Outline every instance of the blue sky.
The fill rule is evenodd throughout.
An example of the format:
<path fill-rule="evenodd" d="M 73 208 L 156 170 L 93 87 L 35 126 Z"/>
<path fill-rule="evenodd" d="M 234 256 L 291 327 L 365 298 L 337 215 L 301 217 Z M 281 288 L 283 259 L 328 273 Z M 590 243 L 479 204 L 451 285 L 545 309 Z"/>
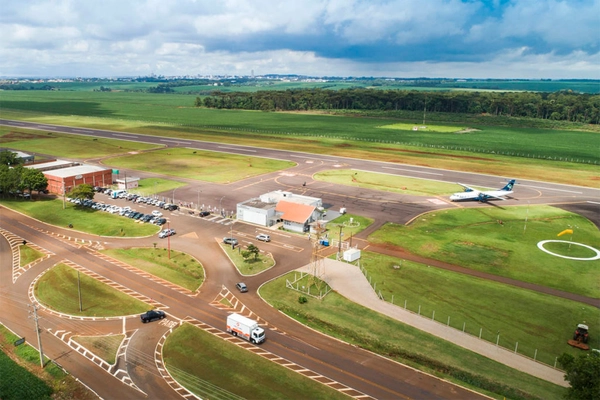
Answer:
<path fill-rule="evenodd" d="M 150 75 L 205 75 L 298 74 L 316 76 L 376 76 L 399 77 L 600 79 L 600 0 L 294 0 L 194 0 L 3 0 L 0 6 L 0 76 L 65 76 L 98 77 Z"/>

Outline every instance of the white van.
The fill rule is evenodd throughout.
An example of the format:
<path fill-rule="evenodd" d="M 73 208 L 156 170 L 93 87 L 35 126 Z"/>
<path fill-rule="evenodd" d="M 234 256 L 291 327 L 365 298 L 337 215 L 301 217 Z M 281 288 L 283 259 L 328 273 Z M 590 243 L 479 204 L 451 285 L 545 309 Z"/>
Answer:
<path fill-rule="evenodd" d="M 113 190 L 111 194 L 111 198 L 115 199 L 120 197 L 120 195 L 125 194 L 128 192 L 125 190 Z"/>

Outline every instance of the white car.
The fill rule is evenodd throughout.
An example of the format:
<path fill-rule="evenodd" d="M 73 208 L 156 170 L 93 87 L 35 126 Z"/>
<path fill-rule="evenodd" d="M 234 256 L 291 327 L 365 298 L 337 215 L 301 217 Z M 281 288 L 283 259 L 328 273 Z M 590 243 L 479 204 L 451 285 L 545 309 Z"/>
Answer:
<path fill-rule="evenodd" d="M 152 213 L 153 216 L 158 217 L 162 217 L 163 215 L 160 211 L 156 210 L 153 210 Z"/>
<path fill-rule="evenodd" d="M 270 236 L 266 234 L 260 233 L 262 234 L 258 234 L 256 237 L 257 240 L 266 242 L 270 242 Z"/>

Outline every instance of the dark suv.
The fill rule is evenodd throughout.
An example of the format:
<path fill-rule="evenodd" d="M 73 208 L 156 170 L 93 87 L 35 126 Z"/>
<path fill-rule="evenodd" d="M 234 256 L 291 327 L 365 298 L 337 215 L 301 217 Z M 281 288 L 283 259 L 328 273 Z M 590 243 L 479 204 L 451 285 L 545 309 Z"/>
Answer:
<path fill-rule="evenodd" d="M 140 315 L 141 321 L 144 323 L 151 322 L 153 321 L 162 319 L 166 317 L 166 315 L 164 311 L 158 310 L 150 310 Z"/>

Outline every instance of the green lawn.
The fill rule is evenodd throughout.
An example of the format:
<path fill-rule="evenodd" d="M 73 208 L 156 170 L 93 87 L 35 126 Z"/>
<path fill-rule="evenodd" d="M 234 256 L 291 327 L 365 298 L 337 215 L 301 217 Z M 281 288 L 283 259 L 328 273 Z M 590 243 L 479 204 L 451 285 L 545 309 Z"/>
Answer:
<path fill-rule="evenodd" d="M 40 361 L 39 352 L 27 343 L 15 347 L 13 343 L 20 338 L 0 324 L 0 382 L 0 398 L 4 400 L 41 399 L 52 399 L 56 400 L 69 399 L 89 400 L 98 399 L 95 395 L 73 377 L 45 358 L 45 368 L 40 370 Z M 3 379 L 8 376 L 11 379 Z"/>
<path fill-rule="evenodd" d="M 120 334 L 118 335 L 90 336 L 73 336 L 72 340 L 82 345 L 96 355 L 110 364 L 115 364 L 116 360 L 116 356 L 119 348 L 126 335 Z"/>
<path fill-rule="evenodd" d="M 117 157 L 106 160 L 107 163 L 125 168 L 143 170 L 163 174 L 210 182 L 227 183 L 292 167 L 295 163 L 251 156 L 241 156 L 223 153 L 212 152 L 182 148 L 170 148 L 172 149 L 159 150 L 147 153 Z"/>
<path fill-rule="evenodd" d="M 436 125 L 477 128 L 476 130 L 460 134 L 380 129 L 379 126 L 401 123 L 416 124 L 423 114 L 416 117 L 409 113 L 372 115 L 368 118 L 357 118 L 351 111 L 349 117 L 296 113 L 271 113 L 234 110 L 211 110 L 192 107 L 195 96 L 185 95 L 162 95 L 142 93 L 52 92 L 32 91 L 22 93 L 4 92 L 0 104 L 5 118 L 19 119 L 74 126 L 126 131 L 134 133 L 248 145 L 358 158 L 491 174 L 598 187 L 598 152 L 596 147 L 588 145 L 597 141 L 597 134 L 588 126 L 561 124 L 555 129 L 523 127 L 532 121 L 502 118 L 479 118 L 475 116 L 431 114 L 430 119 L 436 119 Z M 536 125 L 554 127 L 536 120 Z M 490 126 L 495 122 L 509 126 Z M 4 142 L 4 146 L 11 147 L 10 142 Z"/>
<path fill-rule="evenodd" d="M 496 362 L 435 337 L 349 301 L 335 292 L 330 293 L 321 301 L 309 298 L 307 303 L 302 304 L 298 302 L 298 292 L 285 288 L 285 279 L 293 280 L 293 271 L 260 287 L 260 295 L 270 304 L 296 320 L 314 329 L 382 355 L 468 387 L 476 387 L 480 390 L 492 392 L 498 397 L 540 399 L 562 399 L 565 389 L 517 371 Z"/>
<path fill-rule="evenodd" d="M 72 135 L 53 132 L 46 132 L 34 130 L 29 130 L 18 128 L 0 127 L 0 145 L 26 152 L 49 154 L 56 157 L 71 157 L 75 156 L 82 159 L 104 157 L 111 155 L 124 154 L 130 152 L 135 152 L 164 146 L 153 145 L 129 141 L 99 138 L 95 138 L 79 135 Z"/>
<path fill-rule="evenodd" d="M 221 247 L 227 254 L 232 261 L 234 265 L 238 270 L 240 274 L 245 276 L 257 274 L 266 270 L 275 265 L 275 261 L 270 254 L 259 253 L 257 258 L 252 257 L 245 260 L 241 253 L 247 247 L 236 246 L 233 250 L 231 245 L 221 243 Z M 260 249 L 260 241 L 254 245 Z"/>
<path fill-rule="evenodd" d="M 90 277 L 83 273 L 79 274 L 81 283 L 82 311 L 79 310 L 78 276 L 77 271 L 63 264 L 58 264 L 46 272 L 38 281 L 35 286 L 35 294 L 39 301 L 49 308 L 65 314 L 84 316 L 104 317 L 130 315 L 147 311 L 151 306 Z"/>
<path fill-rule="evenodd" d="M 169 258 L 167 249 L 159 247 L 157 248 L 140 248 L 114 249 L 102 250 L 101 252 L 147 272 L 158 277 L 185 288 L 193 292 L 199 289 L 204 280 L 205 276 L 204 270 L 201 263 L 193 257 L 185 253 L 172 250 Z"/>
<path fill-rule="evenodd" d="M 370 172 L 344 169 L 338 169 L 319 172 L 312 177 L 317 180 L 357 187 L 412 195 L 429 196 L 435 196 L 443 194 L 449 194 L 464 190 L 459 185 L 431 180 L 412 178 L 388 174 Z"/>
<path fill-rule="evenodd" d="M 74 230 L 102 236 L 135 237 L 149 236 L 158 233 L 160 227 L 150 224 L 143 224 L 121 216 L 81 206 L 77 206 L 67 201 L 63 210 L 63 200 L 46 197 L 39 200 L 28 201 L 7 199 L 0 199 L 0 204 L 55 226 L 66 227 L 71 223 Z M 95 200 L 103 201 L 103 197 Z"/>
<path fill-rule="evenodd" d="M 408 226 L 389 223 L 369 236 L 369 240 L 375 243 L 388 243 L 404 248 L 413 253 L 477 270 L 600 299 L 600 260 L 590 261 L 580 261 L 561 258 L 542 252 L 537 246 L 539 241 L 560 239 L 570 241 L 570 236 L 557 237 L 558 233 L 569 227 L 574 228 L 573 241 L 597 247 L 600 240 L 599 229 L 587 219 L 551 206 L 522 206 L 500 208 L 494 207 L 442 210 L 422 215 Z M 549 246 L 567 256 L 591 256 L 590 251 L 577 246 Z"/>
<path fill-rule="evenodd" d="M 408 309 L 429 318 L 434 318 L 459 330 L 463 329 L 472 335 L 480 336 L 494 344 L 500 331 L 500 346 L 513 350 L 518 341 L 518 352 L 531 358 L 537 355 L 537 359 L 549 365 L 553 365 L 555 358 L 565 352 L 575 355 L 581 351 L 567 345 L 566 340 L 570 339 L 577 324 L 587 320 L 593 331 L 600 331 L 600 310 L 592 306 L 489 281 L 371 252 L 361 252 L 361 266 L 365 268 L 372 283 L 387 301 Z M 600 335 L 595 335 L 590 343 L 592 348 L 600 348 Z"/>
<path fill-rule="evenodd" d="M 20 257 L 20 266 L 24 266 L 44 256 L 44 254 L 33 248 L 27 245 L 19 245 Z"/>
<path fill-rule="evenodd" d="M 347 399 L 348 397 L 326 386 L 276 364 L 250 352 L 227 342 L 189 324 L 185 324 L 175 329 L 168 337 L 162 350 L 166 367 L 178 382 L 202 398 L 226 398 L 265 399 Z"/>
<path fill-rule="evenodd" d="M 327 224 L 330 237 L 339 237 L 340 232 L 339 228 L 341 225 L 343 238 L 345 240 L 351 240 L 350 238 L 365 229 L 373 223 L 372 219 L 355 214 L 346 213 L 334 219 Z M 354 211 L 360 211 L 359 209 Z"/>

